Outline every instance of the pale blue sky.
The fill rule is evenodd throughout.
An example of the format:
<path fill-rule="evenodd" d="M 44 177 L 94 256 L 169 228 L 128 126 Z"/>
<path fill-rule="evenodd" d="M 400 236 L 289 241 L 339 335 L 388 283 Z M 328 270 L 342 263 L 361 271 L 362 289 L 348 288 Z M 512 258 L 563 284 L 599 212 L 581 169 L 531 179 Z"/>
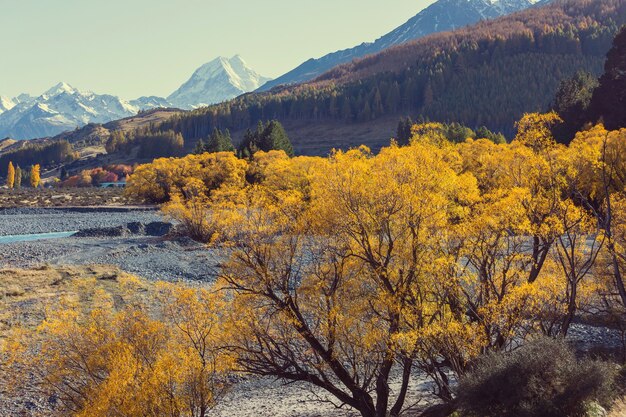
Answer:
<path fill-rule="evenodd" d="M 329 52 L 354 46 L 364 41 L 371 41 L 405 22 L 434 0 L 74 0 L 0 0 L 0 95 L 14 96 L 22 92 L 40 94 L 57 82 L 64 81 L 80 89 L 113 94 L 129 99 L 144 95 L 168 95 L 187 79 L 198 66 L 218 56 L 241 55 L 249 65 L 263 75 L 273 77 L 279 76 L 311 57 L 319 57 Z"/>

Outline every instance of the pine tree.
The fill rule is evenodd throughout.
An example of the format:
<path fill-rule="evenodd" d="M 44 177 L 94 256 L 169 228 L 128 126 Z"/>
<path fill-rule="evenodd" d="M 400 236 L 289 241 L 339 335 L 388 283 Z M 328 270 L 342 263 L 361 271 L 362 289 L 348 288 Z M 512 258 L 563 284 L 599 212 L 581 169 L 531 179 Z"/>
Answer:
<path fill-rule="evenodd" d="M 244 158 L 250 157 L 260 150 L 267 152 L 271 150 L 283 150 L 288 156 L 294 156 L 294 151 L 291 142 L 282 124 L 275 119 L 265 124 L 260 120 L 254 133 L 248 129 L 244 135 L 244 139 L 238 149 L 238 153 L 239 157 Z M 230 143 L 230 134 L 227 130 L 224 140 Z"/>
<path fill-rule="evenodd" d="M 289 156 L 293 156 L 294 152 L 292 144 L 284 128 L 281 123 L 275 120 L 271 120 L 266 126 L 261 135 L 259 148 L 264 151 L 275 150 L 282 150 Z"/>
<path fill-rule="evenodd" d="M 614 40 L 612 48 L 607 55 L 607 59 L 605 65 L 605 72 L 599 80 L 599 87 L 595 89 L 590 107 L 592 120 L 594 122 L 599 119 L 603 120 L 606 127 L 610 130 L 615 130 L 622 127 L 626 127 L 626 26 L 624 26 Z"/>
<path fill-rule="evenodd" d="M 256 152 L 260 149 L 256 146 L 257 138 L 257 133 L 253 132 L 249 129 L 247 129 L 244 135 L 244 138 L 239 147 L 237 153 L 240 158 L 248 158 L 252 156 Z"/>
<path fill-rule="evenodd" d="M 341 118 L 345 121 L 347 122 L 352 121 L 353 117 L 349 99 L 346 96 L 343 101 L 341 112 Z"/>
<path fill-rule="evenodd" d="M 68 174 L 66 169 L 64 165 L 63 167 L 61 167 L 59 179 L 62 181 L 66 180 L 68 178 Z"/>
<path fill-rule="evenodd" d="M 197 142 L 193 152 L 194 154 L 198 155 L 202 154 L 206 152 L 204 140 L 200 139 Z"/>
<path fill-rule="evenodd" d="M 8 167 L 6 185 L 7 183 L 8 188 L 12 189 L 14 188 L 15 178 L 15 169 L 11 161 L 10 160 Z"/>
<path fill-rule="evenodd" d="M 19 165 L 16 168 L 15 175 L 15 179 L 14 188 L 21 188 L 22 178 L 23 174 L 22 170 Z"/>
<path fill-rule="evenodd" d="M 396 139 L 399 145 L 403 146 L 408 144 L 412 136 L 411 129 L 413 125 L 413 120 L 409 117 L 405 117 L 400 120 L 397 127 L 396 134 Z"/>
<path fill-rule="evenodd" d="M 400 90 L 398 82 L 395 80 L 389 89 L 386 99 L 386 103 L 385 107 L 389 112 L 394 113 L 398 110 L 400 102 Z"/>
<path fill-rule="evenodd" d="M 374 94 L 372 107 L 373 113 L 373 118 L 379 117 L 383 115 L 384 113 L 384 109 L 381 96 L 380 91 L 377 87 Z"/>
<path fill-rule="evenodd" d="M 223 132 L 219 129 L 215 128 L 212 133 L 209 137 L 207 143 L 204 147 L 206 152 L 214 153 L 217 152 L 230 152 L 234 151 L 234 147 L 232 141 L 229 130 Z"/>
<path fill-rule="evenodd" d="M 553 133 L 559 142 L 568 143 L 572 140 L 574 136 L 583 126 L 587 121 L 587 114 L 591 101 L 594 89 L 598 87 L 598 81 L 592 74 L 582 71 L 580 71 L 571 78 L 561 82 L 556 94 L 552 107 L 559 115 L 563 119 L 564 123 L 556 126 Z"/>
<path fill-rule="evenodd" d="M 30 185 L 34 188 L 38 188 L 40 184 L 41 179 L 40 176 L 40 166 L 39 164 L 35 164 L 31 169 L 30 174 Z"/>

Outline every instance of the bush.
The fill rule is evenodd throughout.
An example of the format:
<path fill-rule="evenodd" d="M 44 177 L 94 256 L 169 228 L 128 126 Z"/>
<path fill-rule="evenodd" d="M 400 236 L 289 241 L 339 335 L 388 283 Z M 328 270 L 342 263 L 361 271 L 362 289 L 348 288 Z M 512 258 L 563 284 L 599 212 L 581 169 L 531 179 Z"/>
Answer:
<path fill-rule="evenodd" d="M 461 379 L 458 390 L 459 404 L 464 416 L 493 417 L 515 416 L 515 417 L 566 417 L 584 416 L 586 405 L 591 401 L 606 403 L 616 375 L 615 367 L 609 364 L 588 359 L 578 361 L 573 352 L 564 342 L 546 338 L 532 342 L 511 353 L 489 354 L 477 363 L 470 372 Z"/>

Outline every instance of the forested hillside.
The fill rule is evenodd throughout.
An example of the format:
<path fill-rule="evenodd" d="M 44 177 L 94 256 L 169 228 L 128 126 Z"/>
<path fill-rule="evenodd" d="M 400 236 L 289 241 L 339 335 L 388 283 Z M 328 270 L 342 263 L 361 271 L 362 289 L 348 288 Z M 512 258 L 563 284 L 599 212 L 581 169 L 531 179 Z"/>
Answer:
<path fill-rule="evenodd" d="M 525 112 L 545 110 L 549 105 L 560 82 L 582 69 L 599 76 L 613 38 L 622 24 L 626 23 L 626 0 L 565 0 L 452 32 L 433 35 L 333 69 L 312 82 L 290 87 L 275 89 L 268 93 L 252 93 L 224 103 L 176 116 L 163 124 L 160 128 L 182 133 L 187 142 L 207 137 L 215 127 L 240 131 L 255 125 L 259 120 L 276 119 L 283 121 L 312 121 L 348 125 L 383 120 L 402 115 L 423 116 L 435 121 L 458 122 L 473 128 L 483 125 L 511 136 L 514 130 L 514 122 Z M 296 144 L 315 139 L 297 131 L 289 131 Z M 351 146 L 357 143 L 343 143 L 337 136 L 336 147 Z"/>

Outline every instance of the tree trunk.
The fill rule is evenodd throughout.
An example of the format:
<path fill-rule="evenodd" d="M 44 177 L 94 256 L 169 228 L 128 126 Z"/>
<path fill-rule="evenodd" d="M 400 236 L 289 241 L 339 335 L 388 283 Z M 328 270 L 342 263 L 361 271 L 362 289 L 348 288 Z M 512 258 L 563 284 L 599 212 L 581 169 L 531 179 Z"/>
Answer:
<path fill-rule="evenodd" d="M 568 311 L 563 321 L 562 326 L 560 332 L 564 338 L 567 334 L 567 333 L 575 315 L 577 308 L 576 304 L 577 290 L 576 278 L 571 278 L 571 291 L 570 296 L 568 302 Z"/>
<path fill-rule="evenodd" d="M 398 417 L 401 412 L 405 402 L 409 384 L 411 373 L 413 361 L 409 358 L 405 358 L 403 362 L 403 376 L 402 385 L 398 396 L 395 403 L 390 412 L 390 417 Z"/>

